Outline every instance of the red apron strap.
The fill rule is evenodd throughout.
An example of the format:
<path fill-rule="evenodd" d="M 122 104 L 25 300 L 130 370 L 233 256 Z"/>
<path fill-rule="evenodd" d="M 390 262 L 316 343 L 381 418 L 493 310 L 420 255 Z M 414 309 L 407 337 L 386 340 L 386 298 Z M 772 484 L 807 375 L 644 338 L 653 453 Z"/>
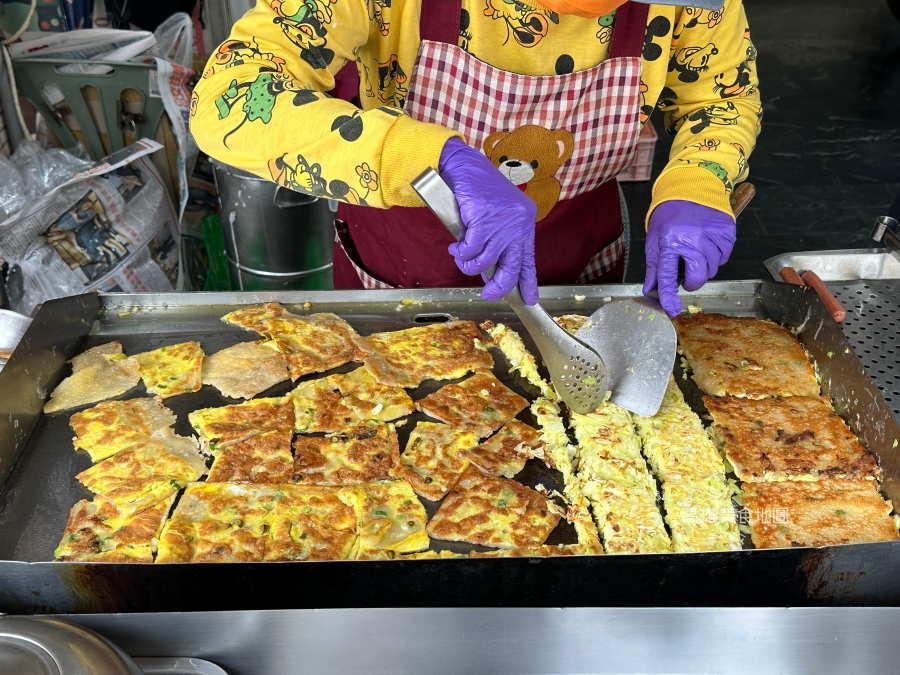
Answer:
<path fill-rule="evenodd" d="M 458 45 L 462 6 L 462 0 L 421 0 L 420 39 L 449 44 L 454 46 Z"/>
<path fill-rule="evenodd" d="M 608 58 L 640 56 L 643 50 L 649 9 L 649 4 L 628 1 L 617 10 Z"/>

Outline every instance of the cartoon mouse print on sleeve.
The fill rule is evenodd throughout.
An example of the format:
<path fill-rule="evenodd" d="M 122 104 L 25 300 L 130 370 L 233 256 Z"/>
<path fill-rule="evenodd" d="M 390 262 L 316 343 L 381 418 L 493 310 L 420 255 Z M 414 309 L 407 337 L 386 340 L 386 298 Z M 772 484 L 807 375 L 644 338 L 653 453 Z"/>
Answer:
<path fill-rule="evenodd" d="M 251 82 L 239 83 L 237 79 L 232 80 L 228 89 L 214 101 L 220 119 L 230 118 L 236 109 L 241 112 L 238 124 L 223 136 L 223 144 L 228 148 L 228 139 L 248 122 L 259 120 L 266 124 L 270 124 L 277 97 L 285 93 L 293 93 L 293 104 L 298 107 L 318 100 L 318 95 L 311 90 L 302 88 L 286 74 L 282 72 L 284 60 L 269 53 L 261 52 L 254 37 L 250 43 L 236 40 L 229 40 L 221 46 L 215 56 L 215 63 L 205 72 L 204 77 L 208 77 L 220 68 L 225 69 L 254 60 L 264 61 L 267 65 L 260 68 L 259 75 Z"/>
<path fill-rule="evenodd" d="M 713 104 L 700 109 L 687 116 L 687 121 L 696 123 L 690 129 L 691 133 L 698 134 L 712 125 L 729 126 L 737 124 L 739 117 L 739 112 L 733 102 L 728 101 L 720 104 Z"/>
<path fill-rule="evenodd" d="M 757 59 L 757 50 L 750 39 L 749 28 L 745 28 L 744 38 L 747 42 L 746 57 L 744 61 L 737 66 L 732 77 L 726 78 L 725 73 L 717 75 L 714 79 L 715 83 L 714 90 L 721 98 L 740 97 L 752 94 L 755 90 L 751 83 L 751 63 Z"/>
<path fill-rule="evenodd" d="M 408 90 L 407 83 L 408 77 L 400 64 L 396 54 L 392 54 L 385 62 L 378 62 L 377 72 L 378 80 L 378 99 L 383 103 L 400 108 L 404 105 Z"/>
<path fill-rule="evenodd" d="M 669 63 L 669 72 L 677 71 L 679 81 L 687 83 L 695 82 L 699 79 L 700 74 L 709 70 L 709 62 L 711 57 L 718 54 L 718 49 L 714 43 L 708 43 L 707 45 L 687 47 L 679 50 Z"/>
<path fill-rule="evenodd" d="M 300 48 L 300 58 L 314 68 L 324 70 L 334 61 L 334 53 L 327 45 L 327 31 L 324 25 L 331 21 L 332 13 L 331 6 L 338 0 L 270 0 L 270 5 L 277 15 L 273 21 L 293 44 Z"/>
<path fill-rule="evenodd" d="M 642 52 L 642 58 L 649 62 L 659 59 L 663 52 L 663 48 L 653 42 L 655 38 L 661 38 L 667 35 L 671 27 L 671 23 L 666 17 L 660 16 L 656 16 L 648 23 L 645 34 L 644 41 L 644 46 Z"/>
<path fill-rule="evenodd" d="M 537 221 L 542 220 L 558 202 L 562 186 L 554 174 L 572 155 L 574 148 L 574 138 L 568 130 L 549 130 L 536 125 L 525 125 L 512 131 L 495 132 L 486 138 L 483 145 L 483 151 L 500 172 L 535 202 L 538 208 Z"/>

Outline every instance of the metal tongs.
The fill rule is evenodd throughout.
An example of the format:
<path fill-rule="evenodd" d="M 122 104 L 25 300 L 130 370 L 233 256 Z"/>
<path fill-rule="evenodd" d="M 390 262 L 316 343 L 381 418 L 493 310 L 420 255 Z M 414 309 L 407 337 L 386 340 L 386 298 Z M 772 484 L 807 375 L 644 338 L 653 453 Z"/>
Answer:
<path fill-rule="evenodd" d="M 526 305 L 517 287 L 505 298 L 531 336 L 547 367 L 554 385 L 565 404 L 575 413 L 587 414 L 597 409 L 604 399 L 608 390 L 607 370 L 602 358 L 596 351 L 558 325 L 546 311 L 537 304 L 533 306 Z M 413 181 L 411 185 L 429 208 L 447 228 L 459 242 L 464 239 L 466 231 L 455 196 L 437 172 L 429 168 Z M 494 266 L 484 273 L 487 278 L 492 278 L 495 271 Z"/>

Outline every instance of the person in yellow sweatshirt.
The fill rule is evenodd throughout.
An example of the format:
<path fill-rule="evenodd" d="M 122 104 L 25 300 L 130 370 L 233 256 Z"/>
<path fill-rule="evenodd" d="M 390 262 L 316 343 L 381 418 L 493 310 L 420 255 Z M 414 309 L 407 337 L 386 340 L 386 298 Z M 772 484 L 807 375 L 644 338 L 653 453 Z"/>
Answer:
<path fill-rule="evenodd" d="M 336 288 L 471 286 L 494 264 L 498 268 L 481 293 L 487 300 L 501 299 L 517 285 L 528 303 L 538 301 L 537 285 L 622 281 L 626 238 L 615 176 L 631 163 L 641 129 L 656 105 L 666 112 L 666 127 L 675 134 L 669 162 L 655 183 L 647 224 L 645 293 L 658 286 L 661 304 L 672 315 L 682 309 L 677 293 L 680 260 L 688 291 L 701 287 L 729 257 L 736 236 L 729 196 L 735 184 L 744 179 L 762 118 L 755 64 L 756 57 L 741 0 L 692 0 L 692 7 L 675 0 L 656 4 L 630 0 L 261 0 L 235 24 L 230 38 L 214 53 L 192 97 L 191 129 L 200 147 L 213 157 L 297 191 L 340 201 L 333 268 Z M 425 168 L 434 167 L 455 193 L 467 231 L 460 243 L 423 206 L 410 184 Z M 360 107 L 329 96 L 339 70 L 352 59 L 360 72 Z"/>

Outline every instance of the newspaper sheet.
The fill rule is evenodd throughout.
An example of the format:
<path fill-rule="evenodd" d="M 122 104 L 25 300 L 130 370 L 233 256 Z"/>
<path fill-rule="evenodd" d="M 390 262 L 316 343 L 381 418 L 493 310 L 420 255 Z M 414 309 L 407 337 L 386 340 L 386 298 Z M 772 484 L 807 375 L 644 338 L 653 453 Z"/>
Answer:
<path fill-rule="evenodd" d="M 61 188 L 37 210 L 0 230 L 0 262 L 8 261 L 22 283 L 9 286 L 13 309 L 29 315 L 36 305 L 47 300 L 97 290 L 127 292 L 173 291 L 180 288 L 179 243 L 177 213 L 160 177 L 148 157 L 129 157 L 126 151 L 140 144 L 159 145 L 145 139 L 119 152 L 124 156 L 108 158 Z"/>

